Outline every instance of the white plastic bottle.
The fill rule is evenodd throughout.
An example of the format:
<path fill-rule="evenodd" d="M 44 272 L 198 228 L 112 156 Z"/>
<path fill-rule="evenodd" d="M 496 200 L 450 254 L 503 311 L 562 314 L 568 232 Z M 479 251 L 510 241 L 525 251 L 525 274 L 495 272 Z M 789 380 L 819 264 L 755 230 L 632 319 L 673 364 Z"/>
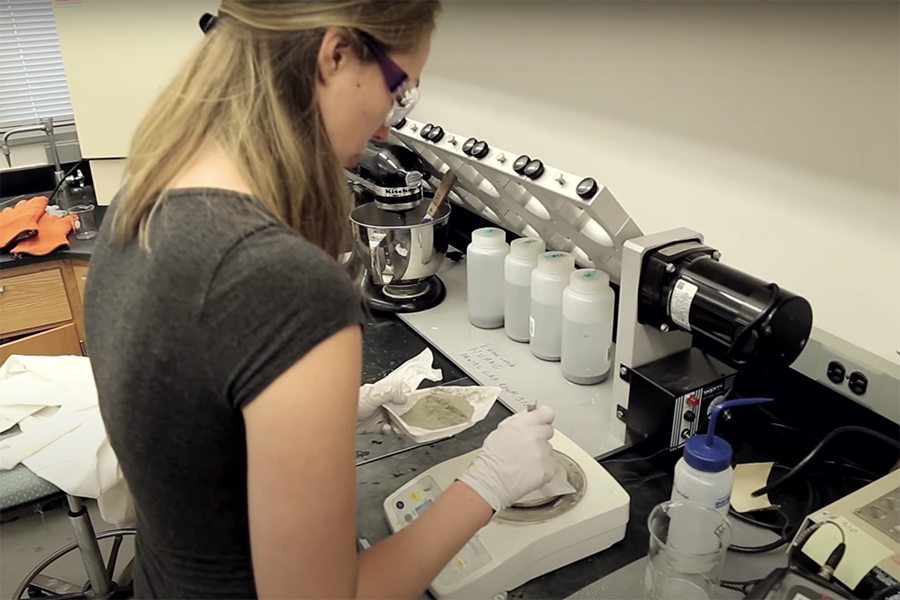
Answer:
<path fill-rule="evenodd" d="M 504 260 L 509 251 L 509 246 L 505 239 L 505 233 L 502 229 L 490 227 L 475 230 L 472 234 L 472 241 L 468 246 L 466 255 L 467 283 L 467 305 L 469 319 L 472 325 L 484 329 L 496 329 L 504 326 Z"/>
<path fill-rule="evenodd" d="M 727 517 L 730 506 L 730 499 L 734 481 L 734 471 L 731 465 L 732 457 L 732 448 L 727 441 L 715 435 L 716 425 L 721 412 L 730 407 L 768 402 L 772 400 L 765 398 L 748 398 L 722 402 L 713 409 L 707 432 L 696 435 L 687 440 L 684 447 L 684 455 L 675 465 L 672 500 L 689 500 L 717 510 Z"/>
<path fill-rule="evenodd" d="M 531 351 L 538 358 L 549 361 L 559 361 L 561 357 L 562 329 L 562 297 L 571 275 L 575 268 L 574 257 L 567 252 L 553 251 L 539 255 L 537 268 L 532 273 L 530 328 L 529 332 Z"/>
<path fill-rule="evenodd" d="M 505 259 L 505 266 L 504 325 L 507 336 L 514 341 L 527 343 L 529 339 L 529 327 L 531 307 L 531 283 L 532 273 L 537 265 L 538 256 L 546 251 L 546 246 L 543 240 L 539 238 L 520 238 L 513 241 L 510 245 L 510 252 Z"/>
<path fill-rule="evenodd" d="M 595 385 L 608 378 L 612 357 L 612 338 L 615 304 L 615 295 L 609 284 L 609 277 L 605 272 L 594 269 L 578 269 L 571 274 L 570 282 L 563 295 L 562 312 L 562 326 L 561 366 L 564 377 L 571 382 L 582 385 Z"/>

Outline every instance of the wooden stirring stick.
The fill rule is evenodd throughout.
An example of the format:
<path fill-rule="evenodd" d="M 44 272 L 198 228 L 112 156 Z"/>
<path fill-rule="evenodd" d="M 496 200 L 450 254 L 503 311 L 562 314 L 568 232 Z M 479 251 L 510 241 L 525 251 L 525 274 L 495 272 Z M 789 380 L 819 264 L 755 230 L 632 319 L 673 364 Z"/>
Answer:
<path fill-rule="evenodd" d="M 451 170 L 449 169 L 444 175 L 432 201 L 426 212 L 425 221 L 433 219 L 442 204 L 449 193 L 450 188 L 456 179 L 456 174 Z"/>

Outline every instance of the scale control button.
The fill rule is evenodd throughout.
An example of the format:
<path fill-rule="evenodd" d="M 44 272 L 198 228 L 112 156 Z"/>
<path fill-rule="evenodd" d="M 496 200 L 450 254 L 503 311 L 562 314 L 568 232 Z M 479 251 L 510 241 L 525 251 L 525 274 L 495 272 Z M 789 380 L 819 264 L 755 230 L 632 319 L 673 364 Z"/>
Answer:
<path fill-rule="evenodd" d="M 397 501 L 396 504 L 396 508 L 401 510 L 403 509 L 405 505 L 404 505 L 403 501 Z"/>
<path fill-rule="evenodd" d="M 434 126 L 428 134 L 427 139 L 433 142 L 440 142 L 444 135 L 444 130 L 439 126 Z"/>
<path fill-rule="evenodd" d="M 458 557 L 455 561 L 455 565 L 457 569 L 461 570 L 465 570 L 467 564 L 464 558 L 460 557 Z"/>
<path fill-rule="evenodd" d="M 410 498 L 413 502 L 417 502 L 419 500 L 420 496 L 419 492 L 415 491 L 414 491 L 410 494 Z"/>
<path fill-rule="evenodd" d="M 404 518 L 407 523 L 413 522 L 412 521 L 414 520 L 414 516 L 410 513 L 408 513 L 404 515 Z"/>
<path fill-rule="evenodd" d="M 419 133 L 420 135 L 423 139 L 427 139 L 430 133 L 434 127 L 431 123 L 428 123 L 422 127 Z"/>
<path fill-rule="evenodd" d="M 474 138 L 468 138 L 462 146 L 462 150 L 464 154 L 469 155 L 472 153 L 473 148 L 478 141 Z"/>
<path fill-rule="evenodd" d="M 432 491 L 433 487 L 431 484 L 425 484 L 427 485 L 423 488 L 423 492 L 427 493 Z"/>

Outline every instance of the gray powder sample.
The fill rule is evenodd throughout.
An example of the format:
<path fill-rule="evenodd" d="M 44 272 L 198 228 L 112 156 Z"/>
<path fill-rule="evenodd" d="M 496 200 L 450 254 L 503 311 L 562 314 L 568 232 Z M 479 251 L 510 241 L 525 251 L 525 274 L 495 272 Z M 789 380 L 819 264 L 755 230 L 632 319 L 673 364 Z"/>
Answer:
<path fill-rule="evenodd" d="M 437 430 L 462 424 L 468 422 L 474 412 L 474 407 L 466 400 L 460 396 L 436 392 L 426 396 L 418 401 L 410 410 L 401 416 L 402 420 L 411 426 L 427 430 Z"/>

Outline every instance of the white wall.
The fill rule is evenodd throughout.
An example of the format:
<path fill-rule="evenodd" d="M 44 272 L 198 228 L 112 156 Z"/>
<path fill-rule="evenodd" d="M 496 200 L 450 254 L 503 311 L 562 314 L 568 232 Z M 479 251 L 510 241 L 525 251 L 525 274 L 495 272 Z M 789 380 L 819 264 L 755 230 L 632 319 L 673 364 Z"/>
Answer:
<path fill-rule="evenodd" d="M 0 159 L 0 172 L 14 169 L 46 165 L 49 163 L 45 145 L 41 143 L 29 143 L 16 146 L 10 147 L 10 154 L 11 166 L 7 166 L 5 157 Z"/>
<path fill-rule="evenodd" d="M 813 303 L 816 326 L 900 364 L 900 161 L 900 5 L 887 2 L 498 2 L 449 0 L 446 5 L 422 84 L 423 98 L 413 117 L 544 160 L 548 164 L 595 178 L 607 185 L 646 233 L 685 225 L 703 232 L 708 243 L 722 250 L 724 262 L 807 297 Z"/>

